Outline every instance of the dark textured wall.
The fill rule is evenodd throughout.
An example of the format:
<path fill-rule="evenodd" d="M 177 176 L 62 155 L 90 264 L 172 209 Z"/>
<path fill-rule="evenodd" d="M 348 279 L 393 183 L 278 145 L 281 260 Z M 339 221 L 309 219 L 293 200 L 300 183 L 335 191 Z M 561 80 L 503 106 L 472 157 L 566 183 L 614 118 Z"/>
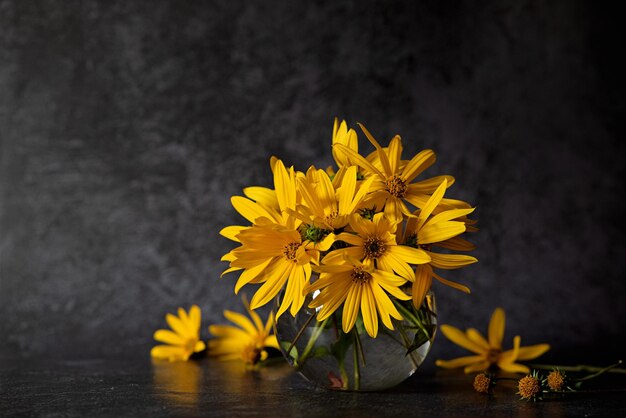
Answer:
<path fill-rule="evenodd" d="M 239 299 L 232 292 L 235 276 L 219 279 L 221 255 L 232 246 L 217 234 L 223 226 L 240 222 L 228 199 L 247 185 L 270 185 L 269 158 L 273 154 L 303 170 L 310 164 L 329 166 L 332 119 L 336 116 L 365 123 L 382 141 L 401 133 L 407 155 L 432 147 L 440 158 L 429 174 L 452 174 L 458 179 L 450 194 L 476 204 L 481 230 L 474 238 L 480 264 L 447 275 L 472 287 L 470 296 L 436 285 L 441 321 L 484 329 L 492 309 L 500 304 L 508 310 L 507 345 L 517 332 L 525 343 L 551 342 L 554 354 L 578 358 L 601 347 L 607 358 L 624 352 L 613 341 L 624 336 L 623 321 L 626 316 L 624 269 L 624 65 L 617 60 L 622 48 L 616 12 L 594 2 L 569 1 L 425 2 L 295 2 L 171 1 L 2 1 L 0 6 L 0 353 L 89 357 L 149 350 L 153 330 L 163 325 L 163 315 L 180 305 L 201 304 L 205 323 L 220 321 L 222 308 L 239 308 Z M 460 353 L 440 337 L 434 357 Z"/>

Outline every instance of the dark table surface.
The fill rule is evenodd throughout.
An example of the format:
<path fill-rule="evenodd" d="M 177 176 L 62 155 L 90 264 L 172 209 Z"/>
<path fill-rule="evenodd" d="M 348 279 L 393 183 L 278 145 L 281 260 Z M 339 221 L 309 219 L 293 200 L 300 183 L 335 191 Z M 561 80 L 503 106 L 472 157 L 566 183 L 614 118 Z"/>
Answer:
<path fill-rule="evenodd" d="M 465 416 L 626 416 L 626 376 L 606 375 L 591 384 L 587 391 L 535 403 L 519 400 L 513 382 L 500 383 L 492 396 L 481 395 L 472 389 L 472 376 L 466 376 L 462 372 L 437 370 L 427 366 L 398 386 L 387 391 L 371 393 L 337 392 L 313 386 L 280 359 L 259 370 L 249 370 L 237 362 L 222 363 L 212 359 L 203 359 L 182 363 L 157 362 L 144 357 L 133 360 L 83 360 L 79 361 L 0 359 L 0 416 L 266 416 L 279 414 L 283 416 Z"/>

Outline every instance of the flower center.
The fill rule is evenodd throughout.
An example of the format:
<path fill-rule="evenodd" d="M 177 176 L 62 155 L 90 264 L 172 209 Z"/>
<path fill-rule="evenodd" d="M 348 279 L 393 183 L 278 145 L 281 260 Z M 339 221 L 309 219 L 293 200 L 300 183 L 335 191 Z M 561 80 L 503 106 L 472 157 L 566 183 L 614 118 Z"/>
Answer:
<path fill-rule="evenodd" d="M 248 344 L 242 349 L 241 357 L 244 362 L 248 364 L 254 365 L 258 363 L 262 358 L 262 350 L 258 348 L 253 344 Z"/>
<path fill-rule="evenodd" d="M 192 353 L 195 351 L 195 347 L 197 342 L 197 340 L 193 338 L 190 338 L 186 340 L 184 346 L 185 346 L 185 350 Z"/>
<path fill-rule="evenodd" d="M 332 225 L 333 221 L 334 221 L 338 214 L 336 211 L 334 211 L 324 217 L 324 221 L 329 225 Z"/>
<path fill-rule="evenodd" d="M 408 187 L 405 181 L 399 177 L 399 176 L 395 175 L 385 181 L 386 189 L 391 195 L 397 198 L 404 198 Z"/>
<path fill-rule="evenodd" d="M 518 392 L 522 398 L 527 399 L 531 399 L 538 395 L 540 391 L 540 384 L 537 378 L 529 375 L 519 380 L 518 385 Z"/>
<path fill-rule="evenodd" d="M 290 242 L 292 243 L 286 244 L 283 248 L 283 255 L 289 260 L 293 262 L 296 262 L 296 254 L 299 247 L 300 247 L 301 243 L 297 242 Z"/>
<path fill-rule="evenodd" d="M 372 236 L 367 238 L 364 242 L 364 250 L 366 258 L 377 258 L 383 255 L 386 251 L 386 247 L 383 240 L 376 236 Z"/>
<path fill-rule="evenodd" d="M 565 379 L 563 375 L 557 370 L 554 370 L 548 375 L 547 379 L 547 383 L 550 388 L 554 391 L 561 391 L 565 385 Z"/>
<path fill-rule="evenodd" d="M 476 375 L 473 385 L 474 388 L 477 392 L 482 393 L 489 393 L 489 391 L 491 387 L 492 381 L 490 377 L 483 373 Z"/>
<path fill-rule="evenodd" d="M 487 353 L 486 359 L 491 364 L 496 364 L 498 360 L 502 351 L 498 349 L 491 348 Z"/>
<path fill-rule="evenodd" d="M 351 274 L 352 281 L 359 284 L 364 284 L 368 282 L 372 278 L 371 274 L 366 271 L 364 271 L 362 267 L 355 267 L 352 273 Z"/>

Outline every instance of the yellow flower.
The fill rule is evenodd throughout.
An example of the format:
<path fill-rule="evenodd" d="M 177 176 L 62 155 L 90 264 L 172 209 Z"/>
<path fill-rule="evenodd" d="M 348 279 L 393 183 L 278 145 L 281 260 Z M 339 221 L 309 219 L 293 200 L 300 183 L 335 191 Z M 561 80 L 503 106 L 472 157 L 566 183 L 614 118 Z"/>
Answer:
<path fill-rule="evenodd" d="M 315 268 L 321 273 L 319 279 L 305 289 L 306 293 L 322 290 L 308 306 L 312 308 L 321 307 L 317 315 L 317 320 L 322 321 L 327 318 L 343 304 L 342 329 L 346 334 L 353 328 L 360 310 L 362 315 L 364 326 L 367 332 L 372 338 L 376 338 L 378 331 L 378 316 L 388 329 L 394 330 L 390 316 L 401 321 L 402 318 L 387 293 L 400 300 L 409 300 L 410 296 L 401 291 L 399 287 L 404 284 L 406 280 L 389 272 L 383 271 L 375 268 L 372 262 L 361 263 L 360 261 L 352 259 L 341 260 L 335 259 L 334 263 L 320 266 Z"/>
<path fill-rule="evenodd" d="M 409 264 L 421 264 L 429 262 L 430 258 L 424 250 L 396 244 L 396 234 L 397 223 L 389 221 L 382 212 L 374 215 L 372 221 L 357 214 L 352 216 L 349 223 L 350 227 L 357 235 L 345 232 L 337 235 L 336 239 L 349 243 L 351 247 L 334 250 L 325 257 L 323 263 L 332 264 L 346 257 L 373 262 L 377 269 L 396 273 L 407 280 L 413 280 L 414 272 Z"/>
<path fill-rule="evenodd" d="M 278 343 L 275 335 L 271 335 L 271 331 L 274 321 L 273 313 L 270 314 L 264 326 L 258 313 L 252 311 L 244 298 L 244 304 L 248 314 L 252 320 L 242 314 L 227 310 L 223 311 L 225 318 L 238 326 L 224 325 L 213 325 L 209 326 L 209 332 L 217 338 L 209 340 L 208 356 L 214 356 L 223 361 L 234 360 L 241 360 L 247 364 L 254 365 L 268 357 L 268 353 L 266 349 L 270 347 L 278 349 Z"/>
<path fill-rule="evenodd" d="M 473 212 L 474 208 L 462 209 L 451 209 L 442 211 L 435 215 L 431 216 L 442 200 L 447 186 L 447 182 L 445 178 L 420 211 L 415 212 L 417 217 L 409 218 L 406 225 L 404 241 L 407 245 L 424 249 L 431 259 L 429 263 L 418 265 L 413 279 L 412 292 L 414 306 L 419 307 L 431 286 L 433 277 L 442 283 L 469 294 L 471 290 L 466 286 L 447 280 L 435 273 L 432 268 L 449 269 L 456 269 L 477 262 L 477 259 L 471 256 L 459 254 L 444 254 L 431 251 L 431 247 L 456 237 L 466 231 L 466 223 L 458 220 Z"/>
<path fill-rule="evenodd" d="M 539 344 L 520 348 L 521 336 L 514 337 L 514 348 L 503 352 L 502 345 L 505 327 L 505 314 L 503 308 L 496 308 L 493 313 L 488 327 L 488 340 L 483 337 L 475 328 L 468 328 L 465 333 L 454 327 L 447 325 L 442 325 L 441 330 L 446 337 L 458 345 L 476 354 L 451 360 L 437 360 L 436 365 L 445 368 L 455 368 L 464 366 L 465 373 L 484 371 L 491 367 L 496 367 L 506 372 L 529 373 L 529 368 L 515 362 L 534 359 L 549 350 L 550 346 L 546 344 Z"/>
<path fill-rule="evenodd" d="M 282 288 L 286 286 L 285 294 L 277 314 L 278 318 L 291 306 L 290 313 L 294 316 L 300 309 L 304 302 L 303 290 L 310 280 L 312 270 L 311 263 L 319 264 L 320 251 L 326 251 L 334 241 L 334 235 L 330 234 L 317 244 L 303 239 L 297 230 L 266 221 L 257 221 L 257 225 L 243 230 L 238 233 L 237 237 L 241 243 L 240 247 L 236 248 L 229 253 L 230 267 L 223 274 L 236 270 L 243 270 L 235 286 L 235 292 L 238 293 L 242 286 L 249 283 L 262 283 L 261 287 L 255 293 L 251 301 L 251 308 L 256 309 L 266 304 L 275 298 Z"/>
<path fill-rule="evenodd" d="M 366 204 L 371 204 L 380 210 L 384 207 L 384 211 L 390 219 L 400 222 L 403 216 L 412 217 L 412 213 L 404 203 L 406 201 L 419 208 L 423 208 L 432 193 L 445 178 L 449 187 L 454 181 L 453 176 L 439 176 L 413 183 L 416 177 L 433 164 L 437 158 L 432 150 L 422 150 L 409 161 L 402 160 L 401 155 L 403 149 L 400 136 L 396 135 L 385 149 L 378 143 L 364 126 L 359 124 L 365 135 L 377 150 L 378 163 L 374 164 L 374 158 L 364 158 L 354 150 L 340 143 L 334 144 L 333 148 L 351 160 L 355 164 L 362 168 L 366 177 L 374 176 L 376 179 L 372 186 L 372 193 L 366 200 Z M 445 199 L 441 203 L 441 208 L 468 208 L 468 204 L 459 200 Z M 377 168 L 379 162 L 381 169 Z"/>
<path fill-rule="evenodd" d="M 168 345 L 158 345 L 152 348 L 151 355 L 153 358 L 164 359 L 171 361 L 187 361 L 192 354 L 199 352 L 205 349 L 205 343 L 201 341 L 199 335 L 200 331 L 201 311 L 197 305 L 193 305 L 190 309 L 188 314 L 183 308 L 178 308 L 178 317 L 169 313 L 166 316 L 166 320 L 173 331 L 162 329 L 157 330 L 154 334 L 154 339 Z"/>
<path fill-rule="evenodd" d="M 348 223 L 351 215 L 356 211 L 368 191 L 373 179 L 363 181 L 361 185 L 357 185 L 357 166 L 340 169 L 331 182 L 327 173 L 322 170 L 310 169 L 306 177 L 298 178 L 298 188 L 302 195 L 302 203 L 298 208 L 298 213 L 293 215 L 299 217 L 303 222 L 314 225 L 315 227 L 331 231 L 345 227 Z"/>

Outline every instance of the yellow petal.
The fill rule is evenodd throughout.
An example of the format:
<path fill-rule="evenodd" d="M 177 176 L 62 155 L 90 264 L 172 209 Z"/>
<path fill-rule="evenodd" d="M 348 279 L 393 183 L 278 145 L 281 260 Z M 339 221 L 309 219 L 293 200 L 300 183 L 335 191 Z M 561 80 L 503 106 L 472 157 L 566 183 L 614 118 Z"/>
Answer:
<path fill-rule="evenodd" d="M 425 223 L 428 218 L 439 204 L 444 195 L 445 191 L 447 187 L 447 180 L 444 179 L 443 181 L 421 209 L 418 215 L 418 220 L 417 229 L 420 230 Z"/>
<path fill-rule="evenodd" d="M 241 226 L 227 226 L 220 231 L 220 235 L 221 235 L 231 240 L 236 242 L 240 242 L 237 236 L 241 231 L 248 228 L 249 227 Z"/>
<path fill-rule="evenodd" d="M 388 178 L 396 174 L 392 171 L 389 159 L 387 155 L 379 144 L 365 127 L 365 126 L 360 123 L 357 123 L 368 139 L 377 150 L 379 159 L 385 173 Z"/>
<path fill-rule="evenodd" d="M 353 150 L 341 144 L 333 144 L 333 151 L 336 150 L 340 153 L 344 155 L 348 158 L 355 164 L 360 167 L 372 174 L 375 174 L 383 178 L 385 177 L 378 169 L 363 157 L 359 154 Z"/>
<path fill-rule="evenodd" d="M 417 266 L 414 281 L 412 287 L 412 293 L 413 303 L 416 308 L 420 308 L 426 294 L 431 287 L 432 283 L 432 277 L 430 269 L 424 266 Z"/>
<path fill-rule="evenodd" d="M 433 243 L 434 245 L 455 251 L 470 251 L 475 250 L 476 246 L 470 242 L 464 239 L 457 236 L 449 239 L 443 242 Z"/>
<path fill-rule="evenodd" d="M 376 339 L 378 331 L 378 318 L 375 299 L 370 285 L 365 283 L 362 287 L 361 306 L 361 311 L 365 328 L 369 336 Z"/>
<path fill-rule="evenodd" d="M 228 310 L 225 310 L 223 314 L 226 319 L 237 325 L 247 332 L 248 334 L 252 335 L 256 335 L 257 331 L 254 325 L 250 319 L 244 315 L 240 313 Z"/>
<path fill-rule="evenodd" d="M 393 271 L 406 280 L 410 280 L 414 278 L 414 272 L 412 268 L 407 263 L 390 251 L 387 251 L 384 255 L 378 258 L 377 260 L 379 267 L 387 271 Z"/>
<path fill-rule="evenodd" d="M 423 150 L 414 156 L 406 165 L 403 170 L 402 174 L 402 178 L 405 182 L 410 183 L 414 179 L 426 169 L 432 165 L 436 160 L 435 154 L 432 150 L 428 149 L 427 150 Z"/>
<path fill-rule="evenodd" d="M 499 364 L 498 367 L 502 370 L 506 372 L 515 373 L 519 373 L 528 374 L 530 371 L 528 367 L 517 363 L 502 363 L 504 364 Z"/>
<path fill-rule="evenodd" d="M 249 198 L 267 207 L 279 209 L 279 206 L 275 191 L 265 187 L 260 187 L 254 186 L 252 187 L 248 187 L 243 189 L 244 194 Z"/>
<path fill-rule="evenodd" d="M 440 222 L 450 221 L 454 219 L 460 218 L 467 215 L 472 213 L 476 209 L 472 208 L 467 209 L 457 209 L 447 210 L 440 213 L 434 216 L 426 222 L 428 224 L 432 224 Z"/>
<path fill-rule="evenodd" d="M 197 341 L 194 347 L 194 352 L 196 353 L 200 352 L 206 348 L 206 346 L 204 342 L 202 341 Z"/>
<path fill-rule="evenodd" d="M 497 349 L 502 349 L 502 342 L 504 334 L 505 326 L 505 313 L 502 308 L 498 307 L 494 311 L 491 317 L 488 330 L 488 337 L 490 346 Z"/>
<path fill-rule="evenodd" d="M 251 309 L 256 309 L 268 303 L 275 297 L 285 284 L 289 276 L 293 263 L 289 262 L 281 262 L 277 263 L 278 267 L 272 272 L 272 277 L 269 277 L 265 283 L 257 290 L 252 299 L 250 305 Z"/>
<path fill-rule="evenodd" d="M 287 209 L 295 209 L 296 199 L 296 193 L 295 184 L 290 174 L 285 167 L 281 160 L 277 160 L 274 166 L 274 180 L 276 195 L 281 211 L 285 211 Z"/>
<path fill-rule="evenodd" d="M 394 329 L 393 325 L 390 319 L 390 315 L 401 321 L 402 317 L 393 304 L 387 295 L 377 282 L 371 284 L 372 293 L 376 301 L 378 311 L 381 319 L 386 327 L 392 330 Z"/>
<path fill-rule="evenodd" d="M 485 360 L 468 366 L 464 368 L 464 372 L 467 374 L 481 371 L 485 371 L 490 365 L 491 364 L 487 361 Z"/>
<path fill-rule="evenodd" d="M 484 358 L 481 356 L 467 356 L 449 360 L 436 360 L 436 365 L 440 367 L 449 369 L 454 368 L 462 367 L 471 364 L 481 362 Z"/>
<path fill-rule="evenodd" d="M 256 219 L 261 217 L 265 217 L 269 219 L 275 219 L 267 210 L 257 203 L 249 199 L 245 198 L 241 196 L 232 196 L 231 199 L 231 203 L 237 212 L 246 219 L 250 222 L 254 224 Z"/>
<path fill-rule="evenodd" d="M 466 286 L 460 284 L 446 279 L 442 277 L 433 271 L 432 273 L 433 277 L 443 284 L 451 287 L 461 291 L 465 293 L 469 294 L 471 293 L 470 289 Z"/>
<path fill-rule="evenodd" d="M 443 254 L 439 253 L 429 252 L 431 259 L 431 263 L 433 267 L 444 269 L 457 269 L 477 262 L 478 260 L 474 257 L 466 255 L 458 254 Z"/>
<path fill-rule="evenodd" d="M 267 347 L 272 347 L 278 349 L 279 349 L 279 345 L 277 339 L 278 338 L 274 335 L 269 335 L 264 341 L 264 346 Z"/>
<path fill-rule="evenodd" d="M 151 357 L 159 359 L 165 359 L 171 361 L 186 361 L 190 354 L 186 350 L 181 347 L 172 346 L 166 345 L 157 345 L 150 350 Z"/>
<path fill-rule="evenodd" d="M 462 222 L 450 221 L 448 222 L 442 222 L 430 224 L 426 224 L 418 233 L 418 242 L 421 244 L 429 244 L 446 240 L 462 234 L 466 229 L 466 225 Z"/>
<path fill-rule="evenodd" d="M 469 339 L 463 332 L 458 329 L 454 327 L 449 325 L 443 324 L 441 328 L 442 333 L 451 341 L 456 344 L 464 348 L 477 354 L 481 354 L 486 351 L 479 345 Z"/>
<path fill-rule="evenodd" d="M 396 246 L 391 246 L 389 249 L 390 252 L 397 256 L 404 261 L 411 264 L 424 264 L 430 262 L 431 258 L 429 254 L 425 251 L 421 249 L 409 247 L 404 245 L 398 245 Z"/>
<path fill-rule="evenodd" d="M 187 337 L 189 333 L 186 326 L 185 327 L 184 323 L 176 316 L 169 313 L 166 316 L 166 320 L 171 329 L 182 337 Z"/>
<path fill-rule="evenodd" d="M 466 330 L 466 334 L 470 340 L 482 347 L 487 352 L 490 348 L 488 341 L 483 337 L 483 335 L 474 328 L 470 328 Z"/>
<path fill-rule="evenodd" d="M 390 142 L 387 148 L 387 153 L 389 158 L 390 170 L 391 173 L 397 173 L 401 160 L 401 156 L 403 148 L 400 136 L 396 135 Z"/>
<path fill-rule="evenodd" d="M 550 349 L 550 345 L 546 344 L 538 344 L 536 345 L 528 346 L 520 348 L 517 358 L 519 360 L 531 360 L 536 358 L 540 356 L 546 352 Z"/>
<path fill-rule="evenodd" d="M 358 314 L 361 301 L 361 285 L 352 285 L 349 290 L 347 297 L 344 303 L 342 319 L 342 328 L 345 333 L 348 333 L 353 327 L 356 321 Z"/>
<path fill-rule="evenodd" d="M 200 328 L 201 322 L 201 312 L 200 307 L 194 304 L 190 309 L 189 312 L 189 318 L 194 330 L 194 332 L 198 333 Z"/>
<path fill-rule="evenodd" d="M 171 331 L 167 330 L 160 329 L 155 332 L 153 336 L 155 340 L 168 344 L 175 345 L 183 345 L 185 341 L 177 334 Z"/>

